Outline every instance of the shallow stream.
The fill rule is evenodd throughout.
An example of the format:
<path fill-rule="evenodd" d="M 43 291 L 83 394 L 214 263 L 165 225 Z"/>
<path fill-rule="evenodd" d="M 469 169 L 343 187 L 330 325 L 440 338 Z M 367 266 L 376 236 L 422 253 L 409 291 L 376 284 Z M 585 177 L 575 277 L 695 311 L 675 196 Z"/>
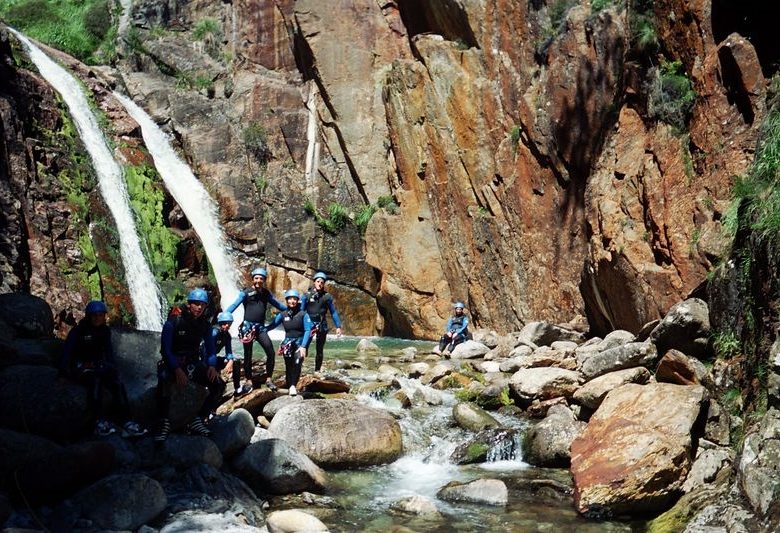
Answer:
<path fill-rule="evenodd" d="M 457 401 L 453 391 L 439 391 L 421 384 L 418 379 L 400 379 L 401 386 L 412 401 L 412 407 L 405 409 L 393 398 L 378 399 L 368 395 L 359 395 L 358 399 L 365 404 L 391 412 L 399 421 L 403 432 L 404 455 L 394 463 L 357 470 L 329 471 L 330 489 L 326 495 L 336 502 L 337 511 L 314 513 L 333 531 L 519 531 L 635 532 L 645 530 L 642 523 L 588 521 L 574 511 L 572 497 L 550 487 L 572 486 L 568 470 L 535 468 L 525 463 L 520 456 L 505 457 L 501 450 L 493 450 L 497 460 L 477 465 L 455 465 L 447 459 L 458 445 L 468 440 L 470 433 L 456 425 L 452 416 L 452 407 Z M 415 361 L 424 361 L 435 343 L 385 338 L 370 339 L 381 348 L 379 353 L 358 354 L 355 349 L 358 339 L 348 337 L 337 339 L 329 337 L 325 350 L 325 374 L 337 376 L 357 385 L 370 379 L 380 364 L 388 364 L 403 370 L 408 363 L 402 361 L 404 348 L 415 347 L 418 351 Z M 497 478 L 503 480 L 509 489 L 509 504 L 504 507 L 445 502 L 436 498 L 437 491 L 451 481 L 469 481 L 481 478 Z M 442 517 L 428 519 L 402 514 L 389 508 L 399 499 L 414 495 L 424 496 L 435 502 Z M 528 420 L 491 412 L 503 425 L 523 431 L 531 424 Z M 298 503 L 281 500 L 272 502 L 273 508 L 294 507 Z M 304 373 L 312 371 L 313 357 L 309 357 L 304 366 Z M 340 369 L 358 362 L 364 371 Z"/>

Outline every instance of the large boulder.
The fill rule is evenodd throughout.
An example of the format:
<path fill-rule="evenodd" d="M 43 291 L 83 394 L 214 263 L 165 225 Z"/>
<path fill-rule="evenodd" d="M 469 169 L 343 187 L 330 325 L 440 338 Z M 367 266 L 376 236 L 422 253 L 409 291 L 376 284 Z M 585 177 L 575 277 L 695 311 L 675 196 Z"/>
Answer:
<path fill-rule="evenodd" d="M 573 400 L 577 403 L 592 410 L 596 410 L 609 392 L 625 384 L 630 383 L 645 384 L 650 380 L 651 374 L 645 367 L 634 367 L 605 374 L 589 381 L 576 391 L 573 396 Z"/>
<path fill-rule="evenodd" d="M 309 400 L 292 404 L 280 410 L 270 424 L 269 433 L 272 437 L 282 438 L 304 453 L 320 466 L 335 467 L 362 466 L 390 462 L 398 458 L 402 452 L 401 430 L 397 421 L 387 412 L 371 408 L 353 401 L 336 399 L 332 400 Z"/>
<path fill-rule="evenodd" d="M 70 381 L 58 378 L 58 371 L 52 367 L 35 365 L 15 365 L 4 369 L 0 375 L 0 426 L 43 436 L 58 441 L 71 441 L 90 430 L 91 417 L 87 407 L 86 389 L 82 386 Z"/>
<path fill-rule="evenodd" d="M 480 358 L 486 354 L 490 349 L 485 345 L 479 342 L 472 340 L 466 340 L 465 342 L 461 343 L 454 347 L 450 355 L 451 359 L 469 359 Z"/>
<path fill-rule="evenodd" d="M 674 349 L 669 349 L 661 359 L 658 364 L 655 375 L 657 381 L 672 383 L 683 385 L 690 385 L 701 384 L 707 386 L 712 384 L 712 380 L 707 369 L 702 362 L 679 351 Z"/>
<path fill-rule="evenodd" d="M 16 336 L 28 338 L 43 338 L 53 336 L 54 326 L 53 314 L 51 308 L 47 302 L 39 297 L 23 293 L 0 294 L 0 319 L 13 328 Z"/>
<path fill-rule="evenodd" d="M 706 354 L 711 331 L 708 306 L 703 300 L 696 298 L 690 298 L 673 306 L 650 334 L 650 340 L 657 346 L 660 353 L 664 353 L 670 349 L 676 349 L 690 356 L 700 358 Z"/>
<path fill-rule="evenodd" d="M 159 482 L 142 474 L 129 474 L 108 477 L 97 482 L 81 491 L 72 499 L 72 503 L 81 509 L 81 515 L 89 520 L 98 528 L 108 530 L 134 530 L 153 519 L 164 510 L 168 502 L 166 494 Z"/>
<path fill-rule="evenodd" d="M 321 491 L 326 485 L 326 473 L 306 456 L 291 446 L 286 441 L 276 438 L 270 438 L 253 443 L 245 449 L 232 461 L 232 465 L 237 475 L 246 482 L 254 489 L 262 493 L 287 494 L 305 491 Z"/>
<path fill-rule="evenodd" d="M 133 418 L 151 426 L 156 422 L 156 410 L 157 364 L 160 359 L 160 334 L 156 332 L 128 330 L 116 328 L 112 328 L 112 340 L 119 374 L 126 388 Z M 184 387 L 172 386 L 172 393 L 170 419 L 174 429 L 181 428 L 196 415 L 207 395 L 207 389 L 191 382 Z"/>
<path fill-rule="evenodd" d="M 211 439 L 217 446 L 224 457 L 229 457 L 237 453 L 248 445 L 254 433 L 255 428 L 255 424 L 251 414 L 246 409 L 236 409 L 226 417 L 218 417 L 211 421 L 210 427 L 213 432 Z"/>
<path fill-rule="evenodd" d="M 571 469 L 575 485 L 575 506 L 582 514 L 638 514 L 657 511 L 669 504 L 678 493 L 691 467 L 693 443 L 692 431 L 707 404 L 707 393 L 703 387 L 655 383 L 646 385 L 628 384 L 611 391 L 591 418 L 586 429 L 571 445 Z"/>
<path fill-rule="evenodd" d="M 468 402 L 459 402 L 453 406 L 452 413 L 455 420 L 458 424 L 465 429 L 477 432 L 486 429 L 499 427 L 500 423 L 488 413 L 475 404 Z"/>
<path fill-rule="evenodd" d="M 569 408 L 563 405 L 554 405 L 549 409 L 546 417 L 526 432 L 526 437 L 523 457 L 527 462 L 536 466 L 551 467 L 567 467 L 570 462 L 570 450 L 572 441 L 583 432 L 587 424 L 578 420 Z"/>
<path fill-rule="evenodd" d="M 773 408 L 766 413 L 758 425 L 746 436 L 737 467 L 737 481 L 750 506 L 757 515 L 764 517 L 777 506 L 778 496 L 777 472 L 780 468 L 780 412 Z"/>
<path fill-rule="evenodd" d="M 269 533 L 292 533 L 307 532 L 316 533 L 328 531 L 327 527 L 316 517 L 304 511 L 296 509 L 286 509 L 288 510 L 275 511 L 270 514 L 267 519 L 267 526 Z"/>
<path fill-rule="evenodd" d="M 516 345 L 527 343 L 531 343 L 537 346 L 550 345 L 554 342 L 559 341 L 572 341 L 578 343 L 583 342 L 585 338 L 582 333 L 553 324 L 546 322 L 530 322 L 523 327 L 518 336 Z"/>
<path fill-rule="evenodd" d="M 656 348 L 652 343 L 645 342 L 643 343 L 628 343 L 594 354 L 583 361 L 580 367 L 580 372 L 589 380 L 602 375 L 622 369 L 642 366 L 649 367 L 653 366 L 658 356 Z"/>
<path fill-rule="evenodd" d="M 510 387 L 517 397 L 524 403 L 529 403 L 535 400 L 544 400 L 559 397 L 570 398 L 580 386 L 581 376 L 578 372 L 559 368 L 539 367 L 541 368 L 530 368 L 518 370 L 510 379 Z"/>
<path fill-rule="evenodd" d="M 107 475 L 114 468 L 114 449 L 106 442 L 90 442 L 64 447 L 41 437 L 0 428 L 0 491 L 5 491 L 31 504 L 56 500 Z"/>
<path fill-rule="evenodd" d="M 221 468 L 225 460 L 214 441 L 207 437 L 183 435 L 174 433 L 169 436 L 163 446 L 156 445 L 151 439 L 145 439 L 139 442 L 136 447 L 140 455 L 143 467 L 150 468 L 166 466 L 170 466 L 182 471 L 201 464 L 209 465 L 215 468 Z"/>
<path fill-rule="evenodd" d="M 503 481 L 496 479 L 478 479 L 467 483 L 463 483 L 456 481 L 452 481 L 438 491 L 437 497 L 443 500 L 453 502 L 463 502 L 497 506 L 505 506 L 508 501 L 508 489 Z"/>

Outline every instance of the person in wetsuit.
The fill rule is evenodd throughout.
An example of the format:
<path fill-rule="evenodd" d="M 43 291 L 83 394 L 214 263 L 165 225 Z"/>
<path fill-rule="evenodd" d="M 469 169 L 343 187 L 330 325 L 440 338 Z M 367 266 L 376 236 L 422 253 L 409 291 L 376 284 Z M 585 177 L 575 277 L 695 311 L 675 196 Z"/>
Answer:
<path fill-rule="evenodd" d="M 266 313 L 269 305 L 281 311 L 285 310 L 285 306 L 281 304 L 265 286 L 267 271 L 263 268 L 256 268 L 251 272 L 253 285 L 242 290 L 235 301 L 226 310 L 232 314 L 239 305 L 244 305 L 244 320 L 239 328 L 239 336 L 244 347 L 244 359 L 243 364 L 246 383 L 242 389 L 242 393 L 251 390 L 252 384 L 252 354 L 254 341 L 258 342 L 266 354 L 266 385 L 272 390 L 277 390 L 272 378 L 275 363 L 273 346 L 266 329 L 265 324 Z"/>
<path fill-rule="evenodd" d="M 203 289 L 197 288 L 188 293 L 187 304 L 174 307 L 163 327 L 161 337 L 161 360 L 158 364 L 158 382 L 156 394 L 159 422 L 158 431 L 154 438 L 157 443 L 165 443 L 170 431 L 170 409 L 172 386 L 184 387 L 190 381 L 208 388 L 208 395 L 197 414 L 186 426 L 188 432 L 195 435 L 208 436 L 212 433 L 204 423 L 212 411 L 216 409 L 226 386 L 217 371 L 217 357 L 210 325 L 204 313 L 208 303 L 208 293 Z M 202 341 L 204 347 L 202 352 L 200 346 Z"/>
<path fill-rule="evenodd" d="M 465 305 L 461 302 L 454 303 L 454 315 L 449 319 L 445 329 L 445 333 L 441 338 L 439 344 L 439 351 L 443 353 L 444 351 L 450 352 L 459 344 L 466 340 L 469 336 L 468 327 L 468 318 L 464 313 Z"/>
<path fill-rule="evenodd" d="M 291 396 L 297 395 L 296 386 L 300 377 L 302 367 L 307 351 L 306 347 L 310 339 L 313 324 L 307 313 L 300 307 L 300 293 L 294 289 L 290 289 L 285 292 L 285 298 L 287 305 L 287 309 L 281 313 L 277 314 L 267 328 L 270 330 L 282 324 L 285 331 L 285 337 L 280 346 L 280 354 L 284 357 L 285 367 L 285 385 Z"/>
<path fill-rule="evenodd" d="M 88 303 L 85 309 L 85 316 L 69 333 L 66 339 L 59 370 L 62 377 L 69 377 L 86 387 L 88 407 L 95 417 L 95 435 L 103 437 L 117 432 L 117 428 L 107 419 L 103 403 L 103 392 L 106 388 L 110 392 L 116 417 L 121 424 L 121 436 L 126 437 L 138 437 L 147 433 L 146 429 L 130 419 L 129 406 L 126 390 L 120 380 L 115 362 L 110 330 L 107 325 L 106 318 L 108 309 L 104 302 L 95 300 Z"/>
<path fill-rule="evenodd" d="M 241 357 L 236 357 L 232 349 L 232 337 L 229 331 L 234 319 L 232 313 L 224 311 L 218 314 L 217 319 L 217 324 L 211 327 L 211 335 L 214 341 L 215 349 L 217 356 L 217 370 L 221 370 L 225 369 L 228 373 L 232 373 L 232 379 L 234 387 L 234 392 L 233 397 L 237 398 L 249 392 L 252 389 L 245 389 L 241 387 L 240 379 Z M 205 349 L 205 345 L 201 345 L 202 353 Z M 224 355 L 219 355 L 224 348 Z"/>
<path fill-rule="evenodd" d="M 316 337 L 316 343 L 315 372 L 319 372 L 322 367 L 324 356 L 324 347 L 328 332 L 327 313 L 329 312 L 336 327 L 335 331 L 338 336 L 342 334 L 340 317 L 336 309 L 333 297 L 325 289 L 325 284 L 328 276 L 322 272 L 317 272 L 314 277 L 313 285 L 301 300 L 301 307 L 309 316 L 317 333 L 311 337 Z"/>

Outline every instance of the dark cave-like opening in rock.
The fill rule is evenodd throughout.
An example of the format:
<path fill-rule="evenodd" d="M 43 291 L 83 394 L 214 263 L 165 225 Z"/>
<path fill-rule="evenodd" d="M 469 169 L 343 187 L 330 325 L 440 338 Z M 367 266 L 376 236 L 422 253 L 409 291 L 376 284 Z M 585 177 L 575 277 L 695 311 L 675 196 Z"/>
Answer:
<path fill-rule="evenodd" d="M 715 43 L 721 43 L 729 34 L 736 32 L 750 41 L 756 50 L 765 77 L 771 77 L 780 68 L 780 40 L 776 36 L 777 18 L 777 2 L 769 0 L 712 0 L 712 26 Z"/>
<path fill-rule="evenodd" d="M 458 2 L 451 0 L 398 0 L 398 8 L 410 40 L 417 35 L 426 33 L 439 34 L 447 40 L 456 42 L 460 45 L 468 47 L 478 47 L 477 42 L 466 13 Z"/>

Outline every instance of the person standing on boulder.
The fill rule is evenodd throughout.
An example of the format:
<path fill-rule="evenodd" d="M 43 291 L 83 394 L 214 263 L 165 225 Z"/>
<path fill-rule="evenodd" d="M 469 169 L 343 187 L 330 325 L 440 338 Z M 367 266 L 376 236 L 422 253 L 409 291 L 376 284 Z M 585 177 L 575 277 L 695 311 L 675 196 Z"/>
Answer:
<path fill-rule="evenodd" d="M 335 325 L 337 337 L 342 334 L 340 317 L 336 309 L 333 297 L 325 289 L 325 284 L 328 276 L 322 272 L 317 272 L 314 277 L 313 285 L 301 300 L 301 308 L 306 311 L 312 322 L 316 331 L 316 343 L 315 372 L 319 372 L 322 367 L 324 356 L 324 351 L 328 330 L 326 315 L 329 311 Z"/>
<path fill-rule="evenodd" d="M 297 395 L 296 385 L 300 377 L 302 365 L 307 353 L 306 347 L 310 340 L 313 325 L 309 315 L 300 307 L 300 293 L 294 289 L 289 289 L 284 293 L 287 309 L 281 313 L 277 314 L 269 325 L 267 330 L 271 330 L 282 324 L 285 331 L 285 337 L 280 347 L 280 353 L 284 357 L 285 367 L 285 385 L 291 397 Z"/>
<path fill-rule="evenodd" d="M 287 309 L 270 292 L 264 285 L 268 276 L 266 268 L 256 268 L 251 273 L 253 285 L 240 291 L 238 298 L 226 310 L 232 314 L 239 305 L 244 305 L 244 320 L 239 329 L 239 337 L 244 347 L 244 359 L 243 364 L 246 383 L 239 391 L 239 396 L 252 390 L 252 354 L 254 341 L 258 342 L 266 354 L 266 385 L 275 392 L 276 387 L 272 379 L 275 362 L 273 345 L 268 335 L 265 325 L 266 314 L 269 305 L 281 311 Z"/>
<path fill-rule="evenodd" d="M 439 344 L 439 351 L 443 353 L 452 351 L 454 347 L 463 342 L 469 337 L 468 326 L 468 317 L 464 314 L 465 306 L 461 301 L 454 304 L 454 315 L 448 321 L 446 326 L 445 333 L 441 338 Z"/>
<path fill-rule="evenodd" d="M 187 304 L 174 307 L 163 327 L 161 337 L 161 353 L 162 359 L 158 364 L 157 404 L 159 421 L 159 428 L 154 440 L 158 443 L 165 443 L 171 429 L 170 420 L 171 389 L 174 383 L 180 387 L 185 387 L 190 380 L 208 388 L 208 395 L 197 414 L 187 425 L 187 431 L 193 435 L 208 436 L 212 433 L 203 422 L 218 405 L 225 386 L 216 369 L 217 361 L 216 351 L 210 325 L 204 314 L 209 301 L 207 292 L 199 287 L 188 293 Z M 202 341 L 204 346 L 202 353 L 200 347 Z"/>
<path fill-rule="evenodd" d="M 87 399 L 89 408 L 96 417 L 95 431 L 96 436 L 107 436 L 118 431 L 105 416 L 103 404 L 103 390 L 108 389 L 111 395 L 118 420 L 122 423 L 122 437 L 140 437 L 148 431 L 129 418 L 129 404 L 125 388 L 121 382 L 116 368 L 110 330 L 106 323 L 107 307 L 103 301 L 90 301 L 85 308 L 85 317 L 68 333 L 60 366 L 60 376 L 69 376 L 87 388 Z"/>

